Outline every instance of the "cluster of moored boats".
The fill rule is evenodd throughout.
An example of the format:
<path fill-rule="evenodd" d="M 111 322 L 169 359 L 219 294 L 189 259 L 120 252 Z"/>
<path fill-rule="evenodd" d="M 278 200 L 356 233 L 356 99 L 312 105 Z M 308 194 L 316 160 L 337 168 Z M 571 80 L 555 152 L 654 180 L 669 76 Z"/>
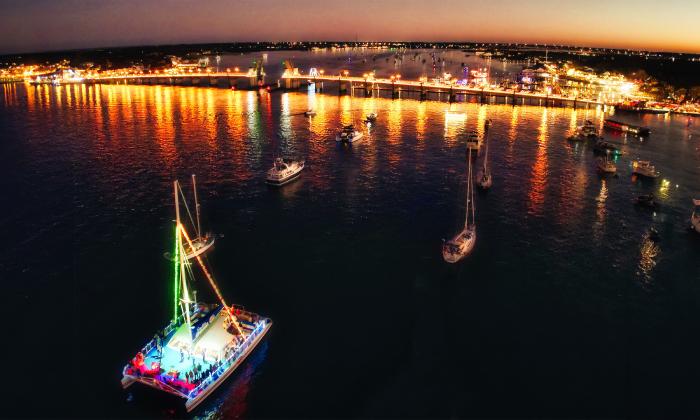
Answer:
<path fill-rule="evenodd" d="M 593 153 L 599 156 L 596 161 L 597 170 L 602 174 L 617 174 L 617 168 L 613 157 L 622 156 L 622 151 L 611 143 L 607 142 L 600 136 L 594 123 L 587 119 L 584 124 L 578 127 L 573 135 L 567 138 L 570 142 L 594 140 Z M 624 133 L 630 133 L 641 137 L 648 136 L 652 131 L 647 127 L 637 126 L 609 119 L 605 119 L 604 128 Z M 644 160 L 636 160 L 631 163 L 633 176 L 654 180 L 659 177 L 660 173 L 650 161 Z M 644 194 L 635 198 L 634 203 L 640 206 L 656 209 L 659 205 L 653 194 Z M 698 208 L 700 200 L 693 199 L 694 208 L 691 218 L 691 228 L 700 233 L 700 212 Z"/>
<path fill-rule="evenodd" d="M 157 333 L 124 367 L 122 382 L 124 389 L 137 382 L 186 399 L 185 406 L 189 412 L 196 407 L 236 370 L 262 339 L 272 325 L 271 320 L 236 305 L 227 304 L 203 258 L 213 247 L 216 235 L 202 232 L 200 218 L 200 206 L 197 195 L 196 178 L 192 174 L 192 184 L 195 214 L 193 215 L 178 181 L 174 181 L 175 225 L 175 242 L 173 253 L 166 256 L 174 263 L 174 281 L 173 316 L 169 324 Z M 489 162 L 489 132 L 491 121 L 487 120 L 482 132 L 470 132 L 465 136 L 467 165 L 466 176 L 466 208 L 463 228 L 453 237 L 443 241 L 442 254 L 445 263 L 458 263 L 474 250 L 477 237 L 475 200 L 475 186 L 485 191 L 493 186 L 493 175 Z M 266 179 L 271 185 L 282 186 L 298 178 L 304 167 L 304 161 L 288 160 L 276 157 Z M 212 288 L 219 301 L 213 304 L 198 301 L 194 283 L 196 266 L 201 268 L 201 274 Z M 632 166 L 634 175 L 655 179 L 660 175 L 649 161 L 634 161 Z M 343 127 L 336 137 L 337 142 L 354 143 L 364 136 L 351 125 Z M 616 173 L 616 168 L 609 149 L 603 148 L 606 153 L 596 162 L 601 173 Z M 572 137 L 590 139 L 601 140 L 592 122 L 586 121 Z M 700 234 L 700 200 L 694 198 L 690 226 Z M 635 198 L 636 205 L 653 208 L 659 206 L 652 193 Z M 479 150 L 483 145 L 485 152 L 474 179 L 473 170 Z M 376 123 L 376 114 L 369 114 L 365 123 Z M 183 222 L 181 200 L 190 223 Z"/>
<path fill-rule="evenodd" d="M 266 178 L 266 182 L 273 186 L 282 186 L 295 180 L 300 176 L 305 164 L 304 160 L 285 159 L 280 157 L 276 157 L 271 168 L 267 171 Z M 359 142 L 364 139 L 364 134 L 351 124 L 342 127 L 338 132 L 335 138 L 338 143 L 352 144 Z M 376 123 L 378 117 L 376 113 L 370 113 L 365 118 L 364 123 L 370 125 Z M 310 109 L 304 112 L 304 116 L 316 116 L 316 110 Z"/>

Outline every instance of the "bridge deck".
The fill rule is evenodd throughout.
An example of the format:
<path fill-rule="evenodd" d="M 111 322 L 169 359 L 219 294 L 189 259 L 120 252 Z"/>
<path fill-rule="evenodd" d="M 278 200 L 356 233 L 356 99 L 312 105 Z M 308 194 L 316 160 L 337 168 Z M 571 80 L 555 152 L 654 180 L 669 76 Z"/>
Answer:
<path fill-rule="evenodd" d="M 416 81 L 397 79 L 376 78 L 366 79 L 362 77 L 346 76 L 328 76 L 324 75 L 314 76 L 285 73 L 281 79 L 302 80 L 313 82 L 324 81 L 346 83 L 356 84 L 361 88 L 366 86 L 370 89 L 378 89 L 411 91 L 420 92 L 434 92 L 483 96 L 493 96 L 548 100 L 575 102 L 584 105 L 604 105 L 603 103 L 593 100 L 581 98 L 574 98 L 560 95 L 530 92 L 516 92 L 512 90 L 504 90 L 489 88 L 478 88 L 446 83 L 437 83 L 433 81 Z"/>

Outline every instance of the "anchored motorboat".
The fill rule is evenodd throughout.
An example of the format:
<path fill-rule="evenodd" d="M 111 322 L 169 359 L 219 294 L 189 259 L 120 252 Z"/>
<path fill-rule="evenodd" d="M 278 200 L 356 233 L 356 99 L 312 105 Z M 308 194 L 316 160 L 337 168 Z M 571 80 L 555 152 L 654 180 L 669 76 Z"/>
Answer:
<path fill-rule="evenodd" d="M 304 169 L 305 161 L 286 160 L 281 158 L 276 158 L 271 169 L 268 170 L 266 178 L 266 182 L 271 185 L 280 186 L 288 183 L 298 178 L 302 170 Z"/>
<path fill-rule="evenodd" d="M 363 138 L 363 134 L 359 131 L 355 130 L 354 125 L 346 125 L 336 136 L 336 141 L 338 142 L 353 143 L 358 141 Z"/>
<path fill-rule="evenodd" d="M 593 150 L 594 154 L 603 155 L 607 155 L 611 154 L 616 155 L 620 155 L 622 154 L 619 148 L 612 144 L 608 142 L 603 141 L 599 141 L 594 145 Z"/>
<path fill-rule="evenodd" d="M 468 149 L 468 164 L 467 183 L 466 214 L 464 228 L 454 237 L 448 241 L 444 241 L 442 248 L 443 259 L 449 263 L 455 263 L 461 260 L 465 257 L 473 250 L 476 240 L 475 208 L 474 203 L 474 194 L 472 182 L 471 149 Z"/>
<path fill-rule="evenodd" d="M 635 200 L 635 204 L 639 205 L 639 206 L 651 208 L 655 208 L 659 205 L 655 199 L 654 195 L 650 193 L 650 194 L 641 195 L 636 198 Z"/>
<path fill-rule="evenodd" d="M 316 115 L 316 111 L 313 109 L 309 109 L 303 113 L 305 114 L 303 115 L 308 116 L 314 116 Z"/>
<path fill-rule="evenodd" d="M 694 209 L 690 219 L 692 228 L 697 232 L 700 233 L 700 199 L 693 199 Z"/>
<path fill-rule="evenodd" d="M 196 264 L 188 263 L 185 257 L 186 243 L 192 249 L 192 241 L 180 219 L 179 196 L 181 192 L 178 181 L 174 181 L 174 191 L 176 215 L 174 257 L 173 317 L 166 327 L 156 332 L 154 338 L 147 342 L 123 368 L 121 383 L 123 388 L 127 388 L 137 382 L 185 399 L 185 408 L 190 412 L 199 405 L 233 373 L 253 351 L 273 325 L 271 320 L 249 311 L 240 306 L 227 304 L 211 274 L 200 255 L 195 256 Z M 206 279 L 219 301 L 214 304 L 200 302 L 194 289 L 195 271 Z"/>
<path fill-rule="evenodd" d="M 614 162 L 609 157 L 609 153 L 606 153 L 606 155 L 597 159 L 597 166 L 598 170 L 602 173 L 616 173 L 617 168 Z"/>
<path fill-rule="evenodd" d="M 651 163 L 650 161 L 633 161 L 633 174 L 649 178 L 658 178 L 659 173 Z"/>
<path fill-rule="evenodd" d="M 651 132 L 650 128 L 641 126 L 637 126 L 614 120 L 610 119 L 606 119 L 604 122 L 604 127 L 612 130 L 619 131 L 625 133 L 631 133 L 635 135 L 642 136 L 648 136 Z"/>
<path fill-rule="evenodd" d="M 591 121 L 586 119 L 585 123 L 577 128 L 578 133 L 585 137 L 591 137 L 595 138 L 598 137 L 596 128 L 595 124 Z"/>

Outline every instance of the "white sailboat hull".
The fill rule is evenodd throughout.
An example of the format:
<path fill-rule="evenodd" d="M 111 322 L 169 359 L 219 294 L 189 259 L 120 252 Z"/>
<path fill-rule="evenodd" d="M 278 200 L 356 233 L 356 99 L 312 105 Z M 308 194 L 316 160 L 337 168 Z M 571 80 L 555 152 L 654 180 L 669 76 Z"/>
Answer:
<path fill-rule="evenodd" d="M 698 233 L 700 233 L 700 214 L 696 214 L 694 213 L 691 217 L 691 227 Z"/>
<path fill-rule="evenodd" d="M 473 225 L 465 228 L 453 238 L 443 244 L 443 259 L 448 263 L 457 263 L 471 253 L 474 248 L 476 240 L 476 227 Z"/>
<path fill-rule="evenodd" d="M 186 260 L 190 260 L 207 252 L 214 244 L 215 240 L 215 236 L 211 236 L 203 238 L 197 238 L 193 241 L 194 249 L 186 253 L 185 258 Z"/>
<path fill-rule="evenodd" d="M 477 177 L 478 181 L 477 183 L 480 188 L 484 190 L 490 189 L 492 186 L 493 182 L 492 175 L 489 173 L 485 174 L 482 172 L 480 172 Z"/>

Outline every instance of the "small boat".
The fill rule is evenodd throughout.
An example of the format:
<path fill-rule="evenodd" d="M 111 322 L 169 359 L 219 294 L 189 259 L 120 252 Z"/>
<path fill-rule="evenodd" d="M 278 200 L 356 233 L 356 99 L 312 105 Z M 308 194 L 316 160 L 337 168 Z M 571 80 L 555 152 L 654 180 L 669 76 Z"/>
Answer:
<path fill-rule="evenodd" d="M 377 119 L 377 114 L 375 113 L 371 113 L 366 116 L 365 121 L 367 123 L 375 123 Z"/>
<path fill-rule="evenodd" d="M 489 164 L 488 160 L 489 144 L 489 136 L 487 130 L 486 134 L 485 147 L 485 153 L 483 162 L 480 170 L 477 175 L 477 183 L 479 187 L 483 190 L 487 190 L 491 188 L 493 182 L 492 175 Z"/>
<path fill-rule="evenodd" d="M 353 125 L 348 125 L 343 128 L 336 136 L 336 142 L 353 143 L 358 141 L 363 138 L 363 134 L 359 131 L 355 130 Z"/>
<path fill-rule="evenodd" d="M 312 109 L 308 109 L 308 110 L 304 112 L 304 115 L 308 117 L 317 115 L 316 114 L 316 111 Z"/>
<path fill-rule="evenodd" d="M 652 165 L 650 161 L 633 161 L 633 174 L 644 177 L 651 178 L 658 178 L 660 174 L 656 170 L 654 166 Z"/>
<path fill-rule="evenodd" d="M 611 154 L 616 155 L 620 155 L 622 154 L 619 148 L 612 144 L 608 142 L 603 141 L 599 141 L 594 145 L 593 150 L 594 154 L 603 155 L 607 155 Z"/>
<path fill-rule="evenodd" d="M 582 136 L 592 138 L 596 138 L 598 137 L 597 132 L 595 125 L 592 121 L 586 119 L 585 123 L 577 128 L 577 132 L 581 134 Z"/>
<path fill-rule="evenodd" d="M 198 200 L 195 175 L 193 174 L 191 178 L 192 180 L 195 204 L 195 220 L 192 220 L 192 216 L 187 205 L 186 210 L 195 229 L 196 236 L 192 238 L 190 242 L 183 244 L 185 260 L 189 260 L 204 254 L 212 248 L 215 242 L 216 236 L 210 232 L 206 233 L 202 233 L 201 228 L 201 207 Z M 164 254 L 167 259 L 172 259 L 173 257 L 168 253 Z"/>
<path fill-rule="evenodd" d="M 617 168 L 613 161 L 609 159 L 609 153 L 606 153 L 605 157 L 597 158 L 597 165 L 598 171 L 605 174 L 616 173 Z"/>
<path fill-rule="evenodd" d="M 471 132 L 467 137 L 466 143 L 469 151 L 474 150 L 478 151 L 480 148 L 483 140 L 481 136 L 477 133 L 475 132 Z"/>
<path fill-rule="evenodd" d="M 582 134 L 581 132 L 577 131 L 576 133 L 568 137 L 567 136 L 567 141 L 575 142 L 586 141 L 588 140 L 588 137 Z"/>
<path fill-rule="evenodd" d="M 271 169 L 268 170 L 266 178 L 266 182 L 271 185 L 278 186 L 284 185 L 298 178 L 304 168 L 305 161 L 286 160 L 281 158 L 276 158 Z"/>
<path fill-rule="evenodd" d="M 692 214 L 691 215 L 691 226 L 696 232 L 700 233 L 700 199 L 693 199 L 694 209 Z"/>
<path fill-rule="evenodd" d="M 641 126 L 636 126 L 618 121 L 610 119 L 606 119 L 604 122 L 604 127 L 616 131 L 621 131 L 619 132 L 629 133 L 640 136 L 648 136 L 651 132 L 650 128 Z"/>
<path fill-rule="evenodd" d="M 142 384 L 184 399 L 187 412 L 192 411 L 217 389 L 245 360 L 263 339 L 271 327 L 272 320 L 246 310 L 240 306 L 227 304 L 203 258 L 197 257 L 195 263 L 189 263 L 184 256 L 186 249 L 184 245 L 192 242 L 180 219 L 179 196 L 181 192 L 178 181 L 174 181 L 176 221 L 175 229 L 174 260 L 173 315 L 169 323 L 155 334 L 123 367 L 121 385 L 125 389 L 136 383 Z M 197 283 L 195 273 L 206 279 L 219 303 L 205 303 L 197 300 L 196 283 L 202 284 L 202 278 Z"/>
<path fill-rule="evenodd" d="M 658 204 L 655 199 L 654 195 L 650 193 L 650 194 L 641 195 L 636 198 L 635 200 L 635 204 L 636 204 L 643 207 L 652 208 L 657 208 Z"/>
<path fill-rule="evenodd" d="M 468 154 L 467 196 L 467 201 L 465 223 L 464 228 L 454 237 L 448 241 L 443 241 L 442 251 L 443 259 L 448 263 L 457 263 L 469 254 L 473 250 L 476 240 L 475 208 L 474 203 L 474 194 L 472 182 L 471 153 L 469 149 Z"/>

